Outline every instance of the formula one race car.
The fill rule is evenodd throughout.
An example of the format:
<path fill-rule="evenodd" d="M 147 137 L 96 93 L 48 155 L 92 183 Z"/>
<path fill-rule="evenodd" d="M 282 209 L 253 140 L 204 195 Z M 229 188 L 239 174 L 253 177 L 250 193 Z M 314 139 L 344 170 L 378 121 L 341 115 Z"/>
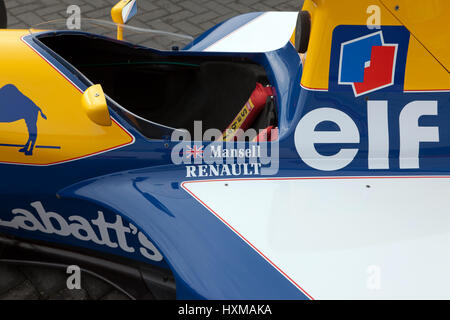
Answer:
<path fill-rule="evenodd" d="M 123 25 L 137 12 L 135 0 L 122 1 L 111 11 L 115 23 L 81 20 L 81 29 L 67 30 L 66 24 L 50 23 L 24 30 L 0 30 L 0 129 L 0 217 L 1 261 L 64 267 L 74 264 L 111 282 L 134 299 L 145 297 L 189 299 L 307 299 L 450 298 L 450 197 L 450 34 L 448 30 L 450 3 L 446 0 L 419 1 L 395 0 L 306 0 L 301 12 L 261 12 L 244 14 L 223 22 L 192 41 L 187 36 L 135 28 Z M 150 48 L 147 39 L 165 38 Z M 86 32 L 87 25 L 98 31 Z"/>

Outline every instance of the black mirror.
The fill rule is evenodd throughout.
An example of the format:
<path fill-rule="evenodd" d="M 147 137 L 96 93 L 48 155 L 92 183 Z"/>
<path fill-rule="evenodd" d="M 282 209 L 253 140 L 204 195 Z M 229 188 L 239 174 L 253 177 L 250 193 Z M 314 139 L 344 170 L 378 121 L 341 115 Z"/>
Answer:
<path fill-rule="evenodd" d="M 7 28 L 7 16 L 5 2 L 4 0 L 0 0 L 0 28 Z"/>
<path fill-rule="evenodd" d="M 310 15 L 308 11 L 300 11 L 298 17 L 295 36 L 295 46 L 296 50 L 300 53 L 304 53 L 306 52 L 308 47 L 311 29 L 311 19 Z"/>

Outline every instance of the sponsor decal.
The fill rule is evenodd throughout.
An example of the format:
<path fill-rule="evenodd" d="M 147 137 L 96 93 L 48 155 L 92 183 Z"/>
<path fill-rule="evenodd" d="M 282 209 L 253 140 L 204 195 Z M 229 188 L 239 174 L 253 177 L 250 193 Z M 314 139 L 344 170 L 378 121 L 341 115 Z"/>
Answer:
<path fill-rule="evenodd" d="M 428 99 L 404 93 L 404 77 L 410 34 L 408 30 L 401 26 L 381 26 L 379 30 L 368 29 L 367 26 L 354 26 L 342 25 L 335 28 L 333 32 L 330 67 L 329 92 L 339 102 L 330 107 L 326 105 L 305 105 L 303 117 L 298 122 L 294 136 L 294 141 L 297 152 L 302 160 L 308 167 L 323 171 L 352 170 L 395 170 L 399 172 L 406 170 L 431 169 L 444 164 L 443 160 L 436 156 L 438 148 L 445 147 L 440 143 L 449 136 L 446 113 L 441 96 L 434 94 Z"/>
<path fill-rule="evenodd" d="M 204 165 L 196 165 L 186 166 L 186 178 L 209 177 L 213 177 L 236 176 L 253 176 L 261 174 L 261 163 L 243 163 L 245 164 L 240 164 Z"/>
<path fill-rule="evenodd" d="M 185 174 L 185 178 L 195 178 L 218 177 L 272 175 L 278 173 L 279 159 L 279 146 L 278 141 L 264 142 L 245 142 L 246 134 L 253 138 L 258 134 L 249 130 L 239 135 L 244 141 L 229 141 L 225 142 L 221 141 L 222 135 L 222 131 L 215 129 L 210 129 L 202 134 L 202 129 L 201 122 L 196 121 L 194 125 L 194 135 L 195 141 L 215 141 L 213 142 L 193 142 L 189 133 L 181 129 L 175 130 L 172 136 L 172 141 L 180 141 L 173 147 L 171 157 L 173 163 L 177 165 L 184 165 L 186 169 Z"/>
<path fill-rule="evenodd" d="M 73 215 L 68 217 L 67 220 L 59 213 L 47 211 L 41 202 L 37 201 L 30 204 L 33 210 L 29 210 L 18 208 L 12 210 L 13 218 L 9 221 L 0 220 L 0 227 L 25 230 L 34 232 L 38 231 L 50 235 L 57 235 L 63 237 L 73 237 L 81 241 L 94 243 L 101 246 L 106 246 L 113 249 L 119 249 L 128 253 L 133 253 L 137 252 L 147 259 L 158 262 L 163 260 L 163 257 L 150 240 L 131 223 L 126 226 L 123 221 L 121 216 L 115 215 L 115 221 L 107 222 L 102 211 L 98 211 L 95 219 L 89 220 L 81 216 Z M 140 248 L 135 248 L 129 245 L 129 241 L 130 236 L 136 238 Z"/>
<path fill-rule="evenodd" d="M 380 31 L 362 37 L 345 42 L 341 44 L 341 50 L 339 70 L 339 84 L 343 85 L 347 84 L 352 86 L 355 96 L 366 94 L 392 85 L 394 83 L 395 65 L 397 54 L 398 44 L 385 44 L 382 32 Z"/>
<path fill-rule="evenodd" d="M 250 98 L 243 108 L 225 131 L 223 135 L 223 141 L 233 141 L 236 136 L 237 130 L 243 127 L 244 123 L 248 122 L 248 118 L 249 118 L 251 113 L 256 109 L 254 104 L 253 103 L 251 98 Z"/>
<path fill-rule="evenodd" d="M 136 142 L 134 137 L 116 121 L 112 118 L 112 125 L 98 130 L 98 125 L 88 118 L 84 109 L 79 107 L 84 88 L 80 81 L 76 80 L 63 66 L 35 45 L 29 36 L 11 38 L 11 45 L 19 48 L 26 64 L 4 63 L 0 83 L 0 163 L 5 164 L 29 166 L 49 166 L 74 161 L 117 149 Z M 7 50 L 0 50 L 0 59 L 8 62 L 11 58 Z M 20 74 L 28 74 L 29 77 L 16 77 Z M 33 70 L 33 75 L 29 74 L 30 65 Z M 48 81 L 39 81 L 39 79 L 51 79 Z M 90 137 L 89 144 L 84 137 Z"/>
<path fill-rule="evenodd" d="M 0 100 L 2 104 L 0 107 L 0 123 L 11 123 L 23 120 L 26 125 L 27 134 L 28 138 L 25 144 L 0 143 L 0 147 L 7 147 L 20 148 L 18 152 L 22 152 L 26 156 L 32 156 L 34 148 L 43 148 L 56 150 L 61 148 L 58 146 L 43 146 L 41 145 L 35 146 L 38 135 L 38 128 L 37 124 L 39 119 L 47 120 L 47 117 L 44 113 L 41 108 L 36 105 L 31 99 L 26 96 L 13 84 L 8 84 L 0 88 Z"/>
<path fill-rule="evenodd" d="M 193 163 L 186 163 L 186 178 L 217 177 L 240 176 L 254 176 L 261 175 L 262 168 L 261 155 L 262 145 L 238 148 L 232 147 L 228 148 L 220 144 L 212 144 L 207 146 L 195 147 L 186 146 L 186 155 L 185 160 L 189 160 L 193 158 Z M 192 156 L 193 150 L 197 152 Z M 203 162 L 195 161 L 197 159 Z"/>
<path fill-rule="evenodd" d="M 410 33 L 403 26 L 384 26 L 379 30 L 368 29 L 367 26 L 350 26 L 344 25 L 336 27 L 333 33 L 330 67 L 330 78 L 329 85 L 330 91 L 344 91 L 351 90 L 355 97 L 366 95 L 373 92 L 377 92 L 383 89 L 390 91 L 403 91 L 405 68 Z"/>
<path fill-rule="evenodd" d="M 400 169 L 420 169 L 419 155 L 424 143 L 432 143 L 434 148 L 440 140 L 440 127 L 438 123 L 438 101 L 425 101 L 419 100 L 410 102 L 398 111 L 394 109 L 393 113 L 399 112 L 398 118 L 391 122 L 398 123 L 398 128 L 394 131 L 388 119 L 393 116 L 389 114 L 389 103 L 385 100 L 369 101 L 366 108 L 367 114 L 367 133 L 358 128 L 357 124 L 351 116 L 345 112 L 335 108 L 322 107 L 311 110 L 298 122 L 294 137 L 296 150 L 303 161 L 311 168 L 324 171 L 333 171 L 343 169 L 352 163 L 359 151 L 363 151 L 367 148 L 368 169 L 391 169 L 394 163 Z M 319 147 L 326 145 L 338 148 L 331 154 L 326 154 L 319 152 Z M 318 130 L 325 123 L 332 124 L 335 129 Z M 427 122 L 433 121 L 438 125 L 421 125 L 422 118 L 426 118 Z M 393 153 L 398 154 L 398 160 L 393 157 Z M 398 132 L 398 136 L 394 137 L 393 132 Z M 363 142 L 362 137 L 366 138 Z"/>

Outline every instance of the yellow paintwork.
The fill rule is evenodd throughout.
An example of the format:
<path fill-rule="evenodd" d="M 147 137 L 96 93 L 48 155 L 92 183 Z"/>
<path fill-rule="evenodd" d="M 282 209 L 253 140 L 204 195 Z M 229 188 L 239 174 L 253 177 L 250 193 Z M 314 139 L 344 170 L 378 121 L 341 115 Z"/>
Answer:
<path fill-rule="evenodd" d="M 120 25 L 118 25 L 117 28 L 117 40 L 124 40 L 123 31 L 123 27 Z"/>
<path fill-rule="evenodd" d="M 405 91 L 424 90 L 450 90 L 450 75 L 445 69 L 423 46 L 416 38 L 412 37 L 411 36 L 408 51 L 408 57 L 406 62 L 404 87 Z"/>
<path fill-rule="evenodd" d="M 122 13 L 124 8 L 128 3 L 132 1 L 133 0 L 121 0 L 112 8 L 111 13 L 112 19 L 115 23 L 120 24 L 124 24 L 123 17 Z"/>
<path fill-rule="evenodd" d="M 6 30 L 0 32 L 2 47 L 0 51 L 0 69 L 2 70 L 0 78 L 0 88 L 8 84 L 13 84 L 45 113 L 47 120 L 39 116 L 37 121 L 38 133 L 36 146 L 57 146 L 61 149 L 53 149 L 35 148 L 32 156 L 27 156 L 20 152 L 18 147 L 6 147 L 0 146 L 0 162 L 36 165 L 48 165 L 72 160 L 109 150 L 132 143 L 134 139 L 129 133 L 114 121 L 111 126 L 100 126 L 89 119 L 81 103 L 82 93 L 37 53 L 20 39 L 29 32 L 25 30 Z M 24 145 L 28 139 L 28 133 L 24 119 L 10 123 L 0 123 L 0 144 L 11 144 Z"/>
<path fill-rule="evenodd" d="M 436 58 L 449 72 L 450 69 L 450 0 L 437 0 L 415 1 L 412 4 L 411 0 L 380 0 L 396 18 L 405 25 L 414 37 L 420 41 Z"/>
<path fill-rule="evenodd" d="M 122 13 L 124 8 L 128 3 L 132 1 L 133 0 L 121 0 L 112 8 L 111 13 L 112 20 L 117 24 L 118 24 L 117 29 L 117 39 L 119 40 L 123 40 L 123 28 L 121 25 L 125 24 Z"/>
<path fill-rule="evenodd" d="M 295 48 L 295 43 L 296 29 L 294 29 L 294 31 L 292 35 L 291 36 L 290 41 Z"/>
<path fill-rule="evenodd" d="M 305 0 L 303 10 L 309 11 L 311 15 L 311 35 L 305 61 L 301 83 L 305 88 L 328 89 L 331 47 L 333 30 L 339 25 L 366 25 L 368 17 L 367 8 L 371 5 L 378 5 L 381 13 L 381 25 L 387 25 L 394 26 L 403 24 L 378 0 L 313 0 Z M 411 34 L 405 73 L 405 91 L 412 90 L 425 90 L 450 89 L 450 75 L 428 51 Z M 420 11 L 421 6 L 417 6 L 417 3 L 429 4 L 429 1 L 418 1 L 413 4 L 407 4 L 411 1 L 404 0 L 404 7 L 409 7 L 411 11 L 416 10 Z M 434 0 L 431 2 L 448 2 L 448 0 Z M 450 31 L 444 28 L 441 32 L 447 32 L 447 38 Z M 417 24 L 415 28 L 420 29 L 424 26 Z M 424 35 L 430 31 L 422 31 Z M 448 40 L 446 44 L 448 49 Z"/>
<path fill-rule="evenodd" d="M 103 126 L 111 126 L 112 123 L 107 104 L 105 96 L 102 88 L 100 84 L 92 86 L 85 91 L 82 96 L 81 102 L 88 116 L 93 122 Z"/>

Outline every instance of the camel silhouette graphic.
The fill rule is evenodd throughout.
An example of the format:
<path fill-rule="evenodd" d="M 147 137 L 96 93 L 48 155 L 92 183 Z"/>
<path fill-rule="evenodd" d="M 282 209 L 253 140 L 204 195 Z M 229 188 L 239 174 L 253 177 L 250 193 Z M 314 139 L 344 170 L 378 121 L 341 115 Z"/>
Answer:
<path fill-rule="evenodd" d="M 12 123 L 23 119 L 25 121 L 28 131 L 28 142 L 18 151 L 23 153 L 28 156 L 32 156 L 38 134 L 37 127 L 38 115 L 40 114 L 44 120 L 48 118 L 46 116 L 42 111 L 33 101 L 23 94 L 12 84 L 8 84 L 0 89 L 0 123 Z"/>

